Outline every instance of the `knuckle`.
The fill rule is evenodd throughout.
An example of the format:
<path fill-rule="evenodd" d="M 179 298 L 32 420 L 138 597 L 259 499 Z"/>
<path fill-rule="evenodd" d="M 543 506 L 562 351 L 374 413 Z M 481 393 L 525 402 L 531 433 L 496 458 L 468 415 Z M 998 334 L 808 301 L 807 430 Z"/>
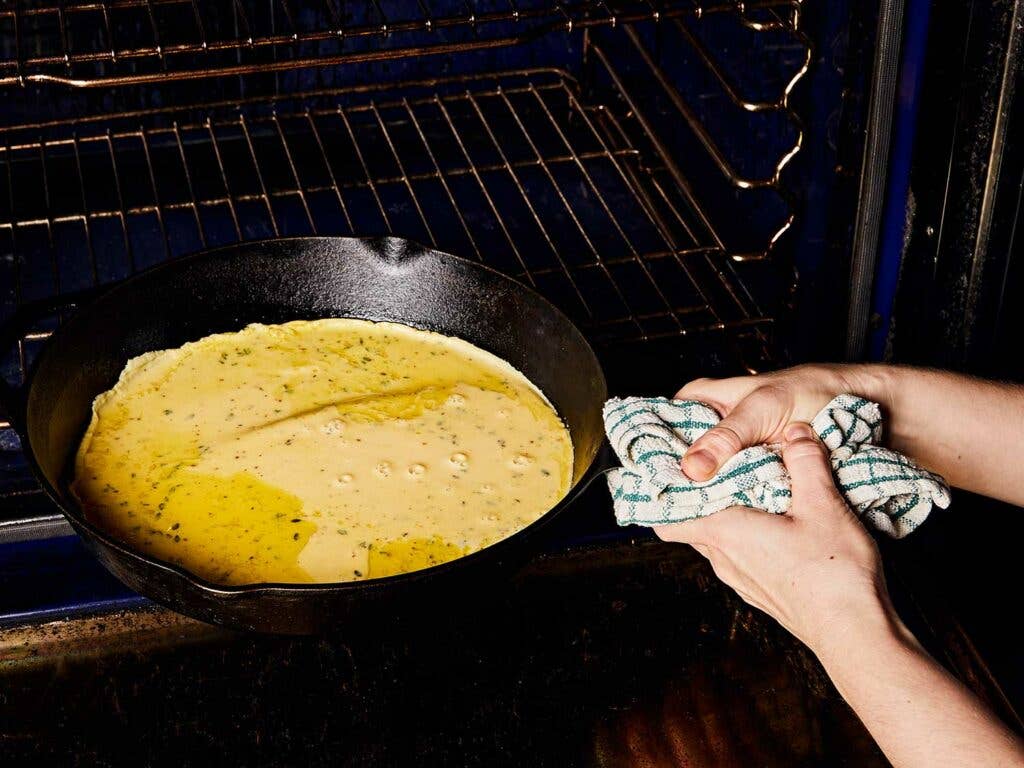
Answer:
<path fill-rule="evenodd" d="M 653 530 L 661 541 L 689 544 L 693 545 L 710 543 L 710 536 L 707 526 L 708 518 L 698 518 L 675 523 L 653 526 Z"/>
<path fill-rule="evenodd" d="M 690 544 L 697 544 L 707 547 L 715 547 L 717 540 L 710 517 L 692 519 L 684 524 L 689 526 L 691 531 Z"/>
<path fill-rule="evenodd" d="M 654 526 L 653 530 L 657 537 L 663 541 L 667 542 L 688 543 L 690 538 L 682 527 L 683 523 L 676 523 L 672 524 Z"/>
<path fill-rule="evenodd" d="M 783 450 L 784 459 L 791 461 L 800 461 L 809 458 L 822 458 L 825 452 L 824 447 L 817 439 L 808 437 L 806 438 L 800 438 L 787 444 Z"/>
<path fill-rule="evenodd" d="M 708 559 L 715 576 L 721 581 L 727 583 L 722 563 L 713 555 Z"/>
<path fill-rule="evenodd" d="M 703 391 L 713 385 L 716 380 L 711 378 L 701 377 L 690 381 L 683 386 L 675 395 L 675 399 L 683 399 L 687 397 Z"/>
<path fill-rule="evenodd" d="M 793 511 L 806 519 L 813 519 L 817 525 L 835 526 L 837 518 L 847 517 L 848 506 L 836 487 L 830 473 L 815 477 L 804 477 L 794 476 Z"/>
<path fill-rule="evenodd" d="M 744 447 L 743 442 L 738 432 L 730 425 L 723 422 L 710 430 L 701 438 L 704 442 L 704 447 L 709 447 L 713 450 L 724 452 L 735 452 L 740 450 Z"/>
<path fill-rule="evenodd" d="M 820 509 L 832 506 L 837 498 L 833 488 L 825 485 L 822 485 L 809 490 L 805 495 L 804 500 L 804 504 L 815 509 Z"/>
<path fill-rule="evenodd" d="M 785 422 L 793 409 L 793 393 L 789 388 L 777 383 L 768 383 L 755 390 L 746 400 L 745 407 L 758 424 L 759 429 L 766 433 L 773 432 L 781 427 Z"/>
<path fill-rule="evenodd" d="M 702 537 L 702 543 L 706 546 L 713 552 L 717 551 L 722 548 L 723 543 L 720 535 L 715 531 L 708 529 Z"/>
<path fill-rule="evenodd" d="M 755 389 L 749 397 L 754 400 L 759 404 L 767 405 L 771 405 L 787 401 L 790 397 L 790 390 L 786 387 L 776 382 L 770 381 Z"/>
<path fill-rule="evenodd" d="M 712 551 L 711 555 L 708 559 L 713 571 L 715 575 L 720 581 L 729 586 L 734 588 L 738 582 L 734 569 L 728 561 L 719 554 Z"/>

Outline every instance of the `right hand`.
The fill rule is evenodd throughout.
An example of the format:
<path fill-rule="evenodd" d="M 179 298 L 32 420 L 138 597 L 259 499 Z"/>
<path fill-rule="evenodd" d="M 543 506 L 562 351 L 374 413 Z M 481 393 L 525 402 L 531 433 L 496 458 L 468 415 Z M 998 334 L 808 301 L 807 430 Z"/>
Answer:
<path fill-rule="evenodd" d="M 871 622 L 887 628 L 898 623 L 887 595 L 881 561 L 876 543 L 836 489 L 826 449 L 806 424 L 792 424 L 784 428 L 786 443 L 781 454 L 791 477 L 792 502 L 789 513 L 780 516 L 744 507 L 732 507 L 698 519 L 653 528 L 660 539 L 690 544 L 709 560 L 717 576 L 751 605 L 770 615 L 816 653 L 834 650 L 855 626 Z"/>
<path fill-rule="evenodd" d="M 690 382 L 677 393 L 675 398 L 701 401 L 715 408 L 723 417 L 719 424 L 697 439 L 687 451 L 682 461 L 683 472 L 694 481 L 703 481 L 713 477 L 725 462 L 742 449 L 764 443 L 782 442 L 784 428 L 791 422 L 810 422 L 824 406 L 840 393 L 849 392 L 877 399 L 876 391 L 861 391 L 865 368 L 861 366 L 831 365 L 803 365 L 767 374 L 720 379 L 701 378 Z"/>

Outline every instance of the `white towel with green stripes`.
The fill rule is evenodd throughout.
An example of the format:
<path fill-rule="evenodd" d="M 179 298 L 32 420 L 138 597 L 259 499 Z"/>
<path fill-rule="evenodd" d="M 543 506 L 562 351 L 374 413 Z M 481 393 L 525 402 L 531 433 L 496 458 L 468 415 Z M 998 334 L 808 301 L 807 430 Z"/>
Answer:
<path fill-rule="evenodd" d="M 790 506 L 790 480 L 776 445 L 748 447 L 729 460 L 714 477 L 704 482 L 691 481 L 680 469 L 681 456 L 698 437 L 718 423 L 720 417 L 712 408 L 699 402 L 635 397 L 609 400 L 604 407 L 605 428 L 610 441 L 623 466 L 607 473 L 618 524 L 652 526 L 704 517 L 725 508 L 742 505 L 782 515 Z M 949 488 L 942 477 L 923 469 L 906 457 L 880 446 L 882 421 L 878 404 L 847 394 L 836 396 L 810 424 L 829 450 L 835 480 L 844 497 L 864 523 L 899 539 L 923 523 L 934 504 L 945 509 L 950 502 Z"/>

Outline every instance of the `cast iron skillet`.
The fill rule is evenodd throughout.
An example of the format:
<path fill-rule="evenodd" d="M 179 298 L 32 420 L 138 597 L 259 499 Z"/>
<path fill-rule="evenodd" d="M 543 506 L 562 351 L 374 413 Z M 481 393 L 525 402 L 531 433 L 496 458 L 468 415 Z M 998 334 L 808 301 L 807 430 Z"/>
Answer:
<path fill-rule="evenodd" d="M 372 603 L 390 610 L 434 600 L 448 602 L 464 587 L 488 583 L 482 577 L 529 557 L 532 537 L 571 503 L 573 496 L 599 472 L 595 460 L 603 442 L 601 407 L 606 397 L 605 379 L 592 349 L 569 319 L 534 291 L 482 265 L 394 238 L 294 238 L 237 244 L 166 263 L 119 283 L 76 313 L 53 334 L 39 355 L 22 392 L 3 384 L 0 393 L 39 482 L 107 569 L 134 590 L 173 609 L 210 622 L 257 631 L 302 634 L 333 630 Z M 568 425 L 574 446 L 573 492 L 540 519 L 511 537 L 471 555 L 418 572 L 358 582 L 312 585 L 262 584 L 234 587 L 218 586 L 119 543 L 86 520 L 69 490 L 70 466 L 88 421 L 94 396 L 110 388 L 129 359 L 147 351 L 178 346 L 216 332 L 237 330 L 252 322 L 274 323 L 326 317 L 349 317 L 394 321 L 462 338 L 507 360 L 543 390 Z"/>

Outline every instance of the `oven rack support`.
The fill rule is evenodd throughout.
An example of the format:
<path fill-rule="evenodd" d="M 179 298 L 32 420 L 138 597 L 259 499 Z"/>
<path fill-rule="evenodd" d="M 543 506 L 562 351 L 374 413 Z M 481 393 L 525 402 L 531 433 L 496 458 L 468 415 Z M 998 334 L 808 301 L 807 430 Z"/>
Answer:
<path fill-rule="evenodd" d="M 439 55 L 515 45 L 554 31 L 573 31 L 653 20 L 666 20 L 727 12 L 740 14 L 745 24 L 759 30 L 777 23 L 765 12 L 787 12 L 802 0 L 709 0 L 578 0 L 567 2 L 544 0 L 496 0 L 486 3 L 453 3 L 458 11 L 435 12 L 430 0 L 418 0 L 412 13 L 407 2 L 399 12 L 386 0 L 347 4 L 344 0 L 319 0 L 311 4 L 285 0 L 257 3 L 252 0 L 46 0 L 28 5 L 19 0 L 0 1 L 0 87 L 47 83 L 76 88 L 123 86 L 403 58 L 420 55 Z"/>
<path fill-rule="evenodd" d="M 680 19 L 673 19 L 672 24 L 684 39 L 697 50 L 706 66 L 726 93 L 734 106 L 748 112 L 779 112 L 785 115 L 796 131 L 792 143 L 780 153 L 769 174 L 761 177 L 747 176 L 737 169 L 692 108 L 685 102 L 662 69 L 645 48 L 634 30 L 627 29 L 626 34 L 659 85 L 668 96 L 676 110 L 698 139 L 719 170 L 735 188 L 744 190 L 771 189 L 786 202 L 788 213 L 762 250 L 751 252 L 730 251 L 730 258 L 736 261 L 757 261 L 768 258 L 778 242 L 793 225 L 796 215 L 796 201 L 782 181 L 782 172 L 803 147 L 804 137 L 803 121 L 789 103 L 790 94 L 809 71 L 813 53 L 812 45 L 799 26 L 798 4 L 788 22 L 779 17 L 776 26 L 761 25 L 761 28 L 784 28 L 798 39 L 804 48 L 804 58 L 800 65 L 792 74 L 777 97 L 769 100 L 754 100 L 744 97 L 740 89 L 716 61 L 713 53 L 689 29 Z M 612 66 L 598 48 L 597 52 L 607 68 Z M 677 182 L 682 172 L 676 171 Z M 724 242 L 721 247 L 729 248 Z"/>

